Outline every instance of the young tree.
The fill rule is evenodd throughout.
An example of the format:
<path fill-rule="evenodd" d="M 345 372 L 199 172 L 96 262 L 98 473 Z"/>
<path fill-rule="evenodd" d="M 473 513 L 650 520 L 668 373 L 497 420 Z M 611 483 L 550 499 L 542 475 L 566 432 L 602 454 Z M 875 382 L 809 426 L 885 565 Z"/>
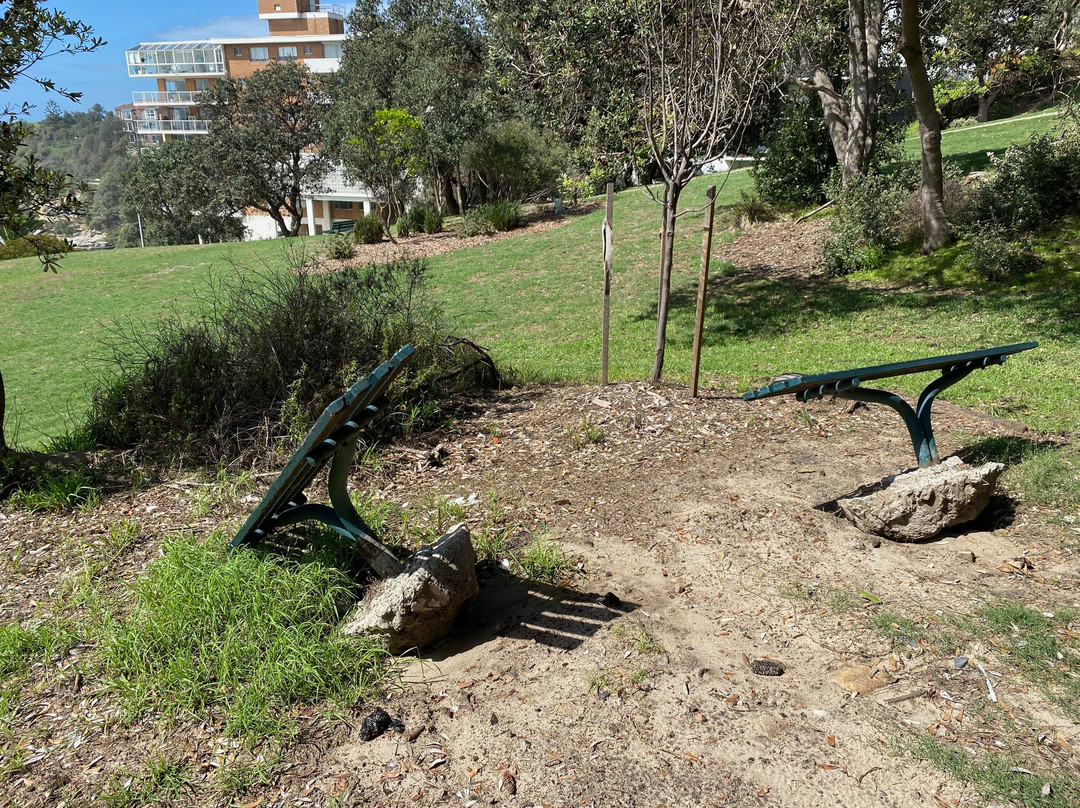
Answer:
<path fill-rule="evenodd" d="M 59 87 L 49 79 L 33 75 L 29 72 L 44 59 L 54 54 L 90 52 L 105 43 L 94 35 L 90 27 L 59 12 L 44 8 L 38 0 L 9 0 L 0 18 L 0 92 L 7 92 L 17 77 L 29 78 L 45 89 L 74 101 L 82 95 Z M 0 229 L 10 233 L 25 228 L 28 221 L 44 208 L 60 213 L 77 212 L 78 202 L 67 176 L 41 167 L 33 157 L 19 157 L 19 151 L 29 134 L 27 128 L 15 119 L 32 108 L 26 102 L 11 106 L 5 100 L 0 116 Z M 3 378 L 0 374 L 0 452 L 9 451 L 3 432 L 6 402 Z M 56 256 L 42 255 L 44 268 L 55 270 Z"/>
<path fill-rule="evenodd" d="M 639 5 L 640 49 L 644 65 L 642 94 L 645 136 L 661 177 L 663 216 L 656 350 L 652 375 L 653 383 L 660 381 L 664 361 L 676 222 L 682 214 L 678 209 L 680 195 L 701 164 L 736 150 L 756 103 L 769 89 L 782 49 L 794 21 L 793 9 L 777 10 L 758 3 L 743 3 L 736 0 L 643 0 Z"/>
<path fill-rule="evenodd" d="M 902 27 L 900 51 L 907 65 L 918 118 L 921 149 L 921 172 L 920 195 L 924 237 L 923 252 L 933 252 L 951 241 L 952 231 L 945 214 L 944 202 L 941 139 L 941 118 L 934 96 L 934 90 L 928 75 L 922 47 L 922 27 L 918 0 L 901 0 L 901 23 Z"/>
<path fill-rule="evenodd" d="M 423 167 L 424 153 L 422 147 L 420 122 L 402 109 L 370 109 L 365 112 L 354 110 L 355 115 L 346 130 L 356 133 L 338 147 L 337 152 L 350 179 L 364 183 L 382 204 L 388 234 L 390 220 L 404 212 L 405 205 L 413 190 L 415 179 Z"/>
<path fill-rule="evenodd" d="M 243 225 L 237 215 L 243 205 L 229 197 L 219 181 L 213 163 L 215 155 L 209 144 L 202 140 L 167 141 L 158 147 L 141 152 L 121 178 L 121 205 L 128 223 L 135 223 L 136 214 L 141 216 L 147 240 L 153 244 L 192 244 L 202 238 L 208 241 L 239 240 L 243 235 Z"/>
<path fill-rule="evenodd" d="M 303 215 L 302 194 L 318 191 L 332 164 L 323 151 L 323 129 L 328 103 L 320 79 L 299 63 L 275 61 L 242 82 L 233 78 L 222 79 L 200 97 L 200 105 L 211 121 L 207 140 L 212 153 L 216 180 L 225 190 L 225 196 L 268 214 L 276 223 L 283 237 L 298 236 Z"/>

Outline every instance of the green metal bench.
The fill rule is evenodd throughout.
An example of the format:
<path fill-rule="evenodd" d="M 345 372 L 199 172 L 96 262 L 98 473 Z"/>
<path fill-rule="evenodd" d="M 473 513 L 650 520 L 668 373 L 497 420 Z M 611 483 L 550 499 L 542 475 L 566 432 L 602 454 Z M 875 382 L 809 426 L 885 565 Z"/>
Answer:
<path fill-rule="evenodd" d="M 794 374 L 781 378 L 769 385 L 743 394 L 743 398 L 748 401 L 786 394 L 794 394 L 799 401 L 806 401 L 830 395 L 840 398 L 889 405 L 900 414 L 906 424 L 920 468 L 940 462 L 931 423 L 931 410 L 934 399 L 940 392 L 964 378 L 975 370 L 1005 363 L 1007 356 L 1038 347 L 1037 341 L 1017 344 L 976 351 L 815 375 Z M 914 408 L 899 395 L 862 386 L 863 381 L 940 370 L 942 374 L 924 389 Z"/>
<path fill-rule="evenodd" d="M 355 221 L 351 220 L 340 220 L 332 223 L 328 231 L 325 231 L 332 234 L 340 234 L 352 232 L 355 227 Z"/>
<path fill-rule="evenodd" d="M 325 410 L 230 544 L 230 548 L 256 544 L 268 536 L 273 530 L 308 520 L 316 520 L 328 525 L 350 542 L 380 576 L 387 579 L 405 570 L 400 561 L 378 541 L 373 531 L 356 512 L 349 497 L 347 483 L 359 435 L 365 424 L 375 417 L 386 402 L 385 394 L 390 385 L 414 354 L 413 346 L 405 345 L 394 356 L 352 387 L 345 395 L 332 402 Z M 327 463 L 331 463 L 328 480 L 330 505 L 308 503 L 304 491 Z"/>

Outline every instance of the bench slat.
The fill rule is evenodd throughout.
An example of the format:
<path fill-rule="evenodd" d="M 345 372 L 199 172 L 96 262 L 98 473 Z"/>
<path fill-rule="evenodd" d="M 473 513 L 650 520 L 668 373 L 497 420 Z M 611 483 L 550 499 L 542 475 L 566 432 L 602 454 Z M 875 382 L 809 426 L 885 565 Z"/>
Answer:
<path fill-rule="evenodd" d="M 413 346 L 407 345 L 397 351 L 393 357 L 357 383 L 344 395 L 329 404 L 259 504 L 252 512 L 229 546 L 234 548 L 261 540 L 271 529 L 273 518 L 278 514 L 289 509 L 291 502 L 295 502 L 323 467 L 331 460 L 341 447 L 355 438 L 361 426 L 372 419 L 385 401 L 385 394 L 390 385 L 414 354 Z"/>
<path fill-rule="evenodd" d="M 939 356 L 896 363 L 879 365 L 820 374 L 798 375 L 776 381 L 769 385 L 743 394 L 744 400 L 754 400 L 784 394 L 792 394 L 824 386 L 829 387 L 841 382 L 840 390 L 844 389 L 844 384 L 856 380 L 862 381 L 936 370 L 947 370 L 955 366 L 964 366 L 972 362 L 1003 360 L 1006 356 L 1038 347 L 1038 342 L 1025 342 L 1017 344 L 956 354 Z"/>

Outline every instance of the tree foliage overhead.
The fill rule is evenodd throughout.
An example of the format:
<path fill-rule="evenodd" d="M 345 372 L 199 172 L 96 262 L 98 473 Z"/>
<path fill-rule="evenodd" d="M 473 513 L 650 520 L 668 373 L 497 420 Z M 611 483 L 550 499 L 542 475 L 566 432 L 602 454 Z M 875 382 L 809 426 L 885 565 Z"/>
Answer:
<path fill-rule="evenodd" d="M 349 140 L 375 127 L 375 110 L 399 109 L 420 123 L 414 144 L 416 165 L 421 167 L 441 210 L 452 194 L 458 205 L 464 205 L 464 179 L 461 161 L 463 150 L 489 119 L 485 78 L 486 43 L 478 11 L 469 0 L 392 0 L 386 3 L 362 0 L 349 18 L 350 36 L 346 41 L 327 134 L 334 150 L 347 153 Z"/>
<path fill-rule="evenodd" d="M 272 217 L 283 236 L 298 236 L 303 215 L 302 194 L 320 191 L 332 163 L 323 150 L 323 125 L 328 106 L 321 80 L 300 63 L 275 61 L 242 82 L 233 78 L 221 79 L 199 99 L 201 108 L 211 121 L 207 141 L 212 157 L 210 162 L 225 197 L 236 200 L 240 205 L 255 208 Z"/>

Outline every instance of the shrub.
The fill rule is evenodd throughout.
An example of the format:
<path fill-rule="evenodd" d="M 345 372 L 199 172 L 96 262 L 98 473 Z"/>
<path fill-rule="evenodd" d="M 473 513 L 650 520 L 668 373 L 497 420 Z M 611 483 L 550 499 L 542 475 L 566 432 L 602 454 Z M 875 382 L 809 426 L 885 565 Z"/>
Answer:
<path fill-rule="evenodd" d="M 383 239 L 385 230 L 383 222 L 377 213 L 373 212 L 356 220 L 353 231 L 353 237 L 356 242 L 362 244 L 373 244 L 380 243 Z"/>
<path fill-rule="evenodd" d="M 779 125 L 768 132 L 763 143 L 767 151 L 751 170 L 757 191 L 765 200 L 774 204 L 796 206 L 814 204 L 824 200 L 826 182 L 833 167 L 837 162 L 824 122 L 819 101 L 804 93 L 797 93 L 783 106 Z"/>
<path fill-rule="evenodd" d="M 979 123 L 976 117 L 958 117 L 948 122 L 947 127 L 949 129 L 957 129 L 976 125 Z"/>
<path fill-rule="evenodd" d="M 492 235 L 495 231 L 485 214 L 482 208 L 475 208 L 466 212 L 462 219 L 459 229 L 459 235 L 466 237 L 470 237 L 480 235 Z"/>
<path fill-rule="evenodd" d="M 398 221 L 398 235 L 404 237 L 422 231 L 430 235 L 441 232 L 443 228 L 443 217 L 438 208 L 432 205 L 416 205 L 409 209 Z"/>
<path fill-rule="evenodd" d="M 355 253 L 353 240 L 349 234 L 340 234 L 330 236 L 326 243 L 324 250 L 326 257 L 337 260 L 346 260 L 352 258 Z"/>
<path fill-rule="evenodd" d="M 1002 157 L 992 157 L 992 172 L 975 187 L 967 213 L 968 221 L 1014 232 L 1029 230 L 1060 215 L 1080 202 L 1080 134 L 1075 127 L 1058 135 L 1034 134 L 1026 145 L 1010 147 Z"/>
<path fill-rule="evenodd" d="M 964 262 L 969 271 L 990 281 L 998 283 L 1012 280 L 1037 268 L 1041 259 L 1022 244 L 1008 239 L 1005 231 L 997 227 L 984 225 L 972 229 L 965 234 L 968 240 L 967 251 Z"/>
<path fill-rule="evenodd" d="M 176 314 L 158 323 L 131 327 L 115 336 L 109 346 L 114 373 L 101 378 L 93 394 L 87 429 L 95 446 L 183 452 L 213 460 L 249 451 L 259 451 L 296 431 L 294 422 L 312 423 L 332 400 L 407 341 L 416 345 L 417 355 L 399 380 L 392 399 L 395 405 L 371 430 L 393 431 L 395 413 L 461 389 L 474 388 L 496 380 L 492 363 L 478 360 L 471 344 L 448 340 L 438 307 L 426 296 L 426 265 L 421 261 L 404 261 L 386 265 L 351 268 L 335 273 L 286 272 L 262 273 L 242 267 L 199 308 L 208 314 L 189 318 Z"/>
<path fill-rule="evenodd" d="M 760 194 L 748 194 L 744 191 L 740 193 L 740 198 L 732 207 L 736 220 L 736 227 L 743 229 L 756 222 L 771 221 L 774 217 L 774 211 Z"/>
<path fill-rule="evenodd" d="M 508 121 L 487 129 L 466 145 L 462 159 L 462 167 L 478 176 L 481 184 L 496 198 L 521 200 L 548 195 L 556 189 L 568 158 L 565 147 L 550 136 L 519 121 Z"/>
<path fill-rule="evenodd" d="M 72 245 L 65 240 L 48 234 L 41 234 L 37 235 L 30 235 L 9 241 L 0 245 L 0 260 L 5 260 L 46 255 L 63 254 L 74 251 Z"/>
<path fill-rule="evenodd" d="M 444 223 L 444 219 L 442 213 L 436 208 L 432 206 L 425 206 L 423 209 L 423 229 L 426 234 L 432 235 L 443 231 Z"/>
<path fill-rule="evenodd" d="M 489 203 L 479 208 L 480 213 L 490 224 L 494 231 L 507 231 L 520 226 L 523 221 L 521 206 L 517 201 L 502 200 Z"/>
<path fill-rule="evenodd" d="M 836 211 L 822 245 L 823 268 L 826 275 L 834 277 L 875 268 L 880 265 L 886 250 L 899 242 L 904 199 L 906 191 L 900 178 L 891 178 L 878 174 L 869 174 L 853 179 L 836 194 Z"/>

